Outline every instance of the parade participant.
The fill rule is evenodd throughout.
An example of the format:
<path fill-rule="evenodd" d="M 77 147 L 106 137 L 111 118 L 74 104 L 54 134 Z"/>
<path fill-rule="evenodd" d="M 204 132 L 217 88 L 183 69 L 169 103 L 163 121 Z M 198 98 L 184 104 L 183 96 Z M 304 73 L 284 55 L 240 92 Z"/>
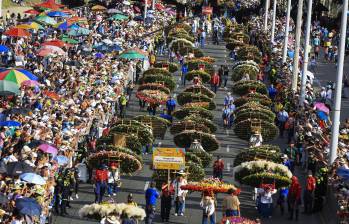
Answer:
<path fill-rule="evenodd" d="M 213 76 L 211 78 L 210 85 L 211 83 L 211 88 L 214 93 L 216 93 L 220 84 L 220 79 L 219 75 L 215 72 Z"/>
<path fill-rule="evenodd" d="M 249 140 L 249 144 L 250 148 L 254 147 L 258 147 L 262 145 L 263 141 L 263 138 L 261 133 L 260 130 L 255 130 L 253 134 L 253 136 L 252 134 Z"/>
<path fill-rule="evenodd" d="M 224 66 L 223 76 L 222 80 L 224 84 L 223 86 L 225 89 L 228 81 L 229 73 L 229 69 L 227 65 L 225 65 Z M 226 64 L 226 60 L 225 63 Z"/>
<path fill-rule="evenodd" d="M 223 125 L 225 129 L 226 128 L 229 127 L 230 122 L 229 122 L 230 120 L 231 112 L 228 106 L 229 105 L 225 105 L 222 112 Z"/>
<path fill-rule="evenodd" d="M 224 165 L 224 161 L 219 157 L 221 156 L 217 156 L 217 158 L 213 165 L 213 177 L 222 180 L 223 178 Z"/>
<path fill-rule="evenodd" d="M 186 75 L 188 72 L 188 66 L 185 62 L 183 65 L 182 63 L 181 69 L 181 73 L 182 85 L 185 86 L 186 82 Z"/>
<path fill-rule="evenodd" d="M 156 189 L 156 185 L 155 182 L 151 182 L 149 187 L 146 191 L 145 193 L 146 205 L 145 212 L 146 210 L 146 215 L 145 224 L 152 224 L 155 217 L 156 206 L 157 200 L 159 197 L 160 196 Z"/>
<path fill-rule="evenodd" d="M 121 118 L 124 118 L 126 115 L 126 108 L 127 102 L 128 102 L 126 97 L 125 94 L 122 94 L 119 99 L 120 114 L 119 114 Z"/>
<path fill-rule="evenodd" d="M 172 202 L 172 196 L 174 193 L 174 188 L 172 184 L 165 183 L 164 182 L 162 186 L 161 199 L 161 217 L 163 222 L 167 222 L 169 221 L 171 208 Z"/>
<path fill-rule="evenodd" d="M 306 184 L 304 192 L 304 213 L 307 214 L 312 213 L 313 209 L 314 193 L 316 186 L 316 179 L 313 177 L 312 172 L 313 171 L 308 171 L 308 176 L 306 180 Z"/>
<path fill-rule="evenodd" d="M 95 177 L 95 186 L 94 184 L 95 190 L 95 203 L 101 203 L 103 199 L 103 197 L 107 188 L 108 177 L 108 173 L 107 166 L 104 164 L 103 164 L 96 170 Z"/>
<path fill-rule="evenodd" d="M 273 210 L 273 202 L 272 195 L 276 193 L 276 189 L 273 189 L 273 187 L 269 185 L 265 185 L 258 189 L 259 199 L 258 207 L 259 211 L 264 218 L 271 218 Z"/>
<path fill-rule="evenodd" d="M 271 99 L 274 100 L 276 95 L 277 95 L 277 90 L 274 86 L 272 83 L 268 89 L 268 94 Z"/>
<path fill-rule="evenodd" d="M 135 206 L 137 206 L 137 204 L 134 200 L 133 198 L 133 194 L 131 193 L 130 193 L 127 198 L 127 204 Z"/>
<path fill-rule="evenodd" d="M 224 197 L 222 205 L 223 209 L 223 217 L 240 216 L 240 202 L 237 195 L 239 195 L 238 194 L 237 190 L 229 189 L 227 193 L 228 195 Z"/>
<path fill-rule="evenodd" d="M 290 186 L 287 198 L 288 208 L 288 210 L 290 214 L 289 220 L 292 220 L 295 214 L 295 219 L 298 220 L 299 212 L 299 206 L 301 203 L 301 196 L 302 190 L 297 177 L 295 176 L 293 176 L 291 180 L 292 180 L 291 186 Z"/>
<path fill-rule="evenodd" d="M 184 216 L 185 202 L 187 192 L 187 190 L 182 190 L 181 187 L 182 186 L 187 184 L 187 180 L 185 178 L 186 173 L 182 170 L 177 173 L 178 176 L 177 177 L 173 182 L 173 184 L 175 191 L 174 197 L 175 201 L 175 216 Z"/>
<path fill-rule="evenodd" d="M 228 105 L 232 102 L 234 102 L 234 98 L 231 94 L 231 92 L 228 92 L 226 96 L 224 98 L 224 105 Z"/>
<path fill-rule="evenodd" d="M 279 113 L 278 111 L 277 118 L 280 133 L 280 137 L 283 138 L 283 134 L 285 129 L 285 124 L 289 116 L 286 110 L 285 109 L 284 107 Z"/>
<path fill-rule="evenodd" d="M 287 148 L 286 148 L 284 152 L 287 156 L 289 160 L 290 164 L 290 169 L 292 173 L 294 172 L 294 168 L 296 164 L 297 158 L 297 153 L 298 149 L 295 146 L 294 142 L 291 142 Z"/>
<path fill-rule="evenodd" d="M 176 106 L 176 101 L 171 97 L 173 96 L 169 96 L 169 97 L 166 103 L 167 111 L 168 115 L 172 115 L 172 112 L 175 110 Z"/>
<path fill-rule="evenodd" d="M 204 195 L 200 203 L 201 208 L 202 206 L 203 211 L 202 220 L 202 224 L 206 224 L 211 223 L 209 224 L 214 224 L 216 223 L 215 216 L 215 205 L 214 201 L 212 197 L 208 195 L 205 196 Z"/>
<path fill-rule="evenodd" d="M 113 163 L 110 164 L 110 168 L 108 171 L 108 185 L 107 189 L 108 193 L 108 197 L 112 196 L 111 195 L 115 196 L 118 191 L 118 187 L 120 179 L 119 170 L 117 164 L 113 162 Z"/>
<path fill-rule="evenodd" d="M 284 214 L 285 209 L 285 205 L 287 198 L 288 192 L 288 188 L 281 188 L 279 191 L 279 196 L 277 200 L 277 205 L 280 206 L 280 210 L 282 217 Z"/>

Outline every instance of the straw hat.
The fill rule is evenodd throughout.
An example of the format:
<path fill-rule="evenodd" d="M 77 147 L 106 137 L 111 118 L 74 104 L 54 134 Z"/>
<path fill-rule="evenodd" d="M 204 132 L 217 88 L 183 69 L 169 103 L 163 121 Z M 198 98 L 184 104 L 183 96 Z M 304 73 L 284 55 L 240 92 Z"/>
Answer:
<path fill-rule="evenodd" d="M 120 223 L 117 217 L 113 215 L 112 216 L 108 216 L 106 219 L 106 223 L 109 224 L 120 224 Z"/>

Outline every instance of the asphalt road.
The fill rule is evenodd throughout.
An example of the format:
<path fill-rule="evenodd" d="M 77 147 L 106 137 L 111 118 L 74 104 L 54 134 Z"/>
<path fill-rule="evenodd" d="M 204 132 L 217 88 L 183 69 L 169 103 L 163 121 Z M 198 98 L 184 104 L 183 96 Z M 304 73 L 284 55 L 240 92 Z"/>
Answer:
<path fill-rule="evenodd" d="M 240 149 L 247 147 L 247 142 L 237 138 L 232 130 L 226 130 L 222 128 L 221 111 L 223 104 L 223 100 L 227 90 L 220 88 L 215 99 L 217 104 L 217 108 L 214 113 L 215 114 L 214 121 L 219 127 L 216 133 L 216 136 L 222 146 L 213 154 L 222 156 L 226 166 L 224 176 L 224 180 L 233 184 L 232 171 L 232 166 L 234 158 Z M 118 202 L 125 202 L 128 194 L 133 193 L 135 200 L 139 205 L 144 206 L 145 202 L 144 197 L 144 189 L 151 179 L 152 172 L 149 168 L 150 156 L 145 156 L 145 164 L 143 170 L 128 177 L 122 177 L 123 184 L 119 193 L 112 199 Z M 55 216 L 53 222 L 57 224 L 70 223 L 78 224 L 81 223 L 97 223 L 97 221 L 84 219 L 78 216 L 78 209 L 85 204 L 93 203 L 94 199 L 93 189 L 91 185 L 87 184 L 82 184 L 80 189 L 79 198 L 71 202 L 72 208 L 68 210 L 70 215 L 65 217 Z M 202 212 L 199 206 L 200 196 L 198 193 L 192 193 L 187 197 L 185 216 L 181 217 L 176 217 L 171 214 L 170 223 L 180 224 L 189 223 L 196 224 L 201 223 Z M 242 216 L 253 218 L 258 217 L 252 197 L 252 189 L 246 186 L 242 186 L 242 192 L 239 197 L 241 202 L 241 212 Z M 227 53 L 223 44 L 218 46 L 208 45 L 204 50 L 206 56 L 215 57 L 217 66 L 224 63 L 226 59 Z M 333 77 L 327 74 L 333 74 L 332 70 L 333 66 L 326 64 L 319 64 L 317 77 L 321 82 Z M 299 223 L 315 224 L 330 223 L 325 221 L 322 215 L 317 214 L 309 216 L 300 215 L 300 219 Z M 287 221 L 287 217 L 280 215 L 279 211 L 275 209 L 272 219 L 262 220 L 262 224 L 269 224 L 292 223 L 291 221 Z M 133 95 L 126 115 L 130 117 L 141 114 L 146 114 L 146 111 L 139 111 L 138 101 Z M 164 140 L 157 140 L 156 143 L 162 146 L 170 146 L 174 148 L 173 137 L 170 133 L 166 133 Z M 221 202 L 224 195 L 218 195 L 217 222 L 221 217 Z M 183 89 L 180 83 L 178 74 L 175 78 L 179 81 L 174 94 L 180 93 Z M 286 146 L 283 139 L 278 139 L 272 144 L 277 144 L 284 149 Z M 212 168 L 208 168 L 206 171 L 208 177 L 212 175 Z M 161 223 L 158 213 L 155 223 Z M 231 81 L 228 82 L 228 91 L 232 85 Z M 160 202 L 158 205 L 158 212 L 160 209 Z M 349 100 L 347 104 L 349 108 Z"/>

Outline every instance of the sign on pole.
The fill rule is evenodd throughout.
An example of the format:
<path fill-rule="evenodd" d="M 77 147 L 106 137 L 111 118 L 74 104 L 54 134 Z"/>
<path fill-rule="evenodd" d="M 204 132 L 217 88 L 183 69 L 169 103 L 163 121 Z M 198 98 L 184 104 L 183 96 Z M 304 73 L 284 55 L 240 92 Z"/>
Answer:
<path fill-rule="evenodd" d="M 153 152 L 153 169 L 172 170 L 184 170 L 185 168 L 185 149 L 181 148 L 156 148 Z"/>

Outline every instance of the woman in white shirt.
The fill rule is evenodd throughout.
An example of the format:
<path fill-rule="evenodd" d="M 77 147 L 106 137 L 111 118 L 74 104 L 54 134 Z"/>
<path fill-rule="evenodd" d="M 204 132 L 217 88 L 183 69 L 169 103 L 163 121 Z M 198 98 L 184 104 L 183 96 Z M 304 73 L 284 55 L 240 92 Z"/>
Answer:
<path fill-rule="evenodd" d="M 210 224 L 214 224 L 216 223 L 215 218 L 215 204 L 213 198 L 210 196 L 204 196 L 201 201 L 200 204 L 203 210 L 203 213 L 202 224 L 208 224 L 210 221 Z"/>
<path fill-rule="evenodd" d="M 272 216 L 273 206 L 273 202 L 272 195 L 276 193 L 276 190 L 269 186 L 266 186 L 266 187 L 258 189 L 259 198 L 259 202 L 258 209 L 263 218 L 269 218 Z"/>
<path fill-rule="evenodd" d="M 119 183 L 120 180 L 119 169 L 116 164 L 112 164 L 110 167 L 110 170 L 108 172 L 108 196 L 110 197 L 111 195 L 115 196 L 117 192 L 117 190 Z"/>

